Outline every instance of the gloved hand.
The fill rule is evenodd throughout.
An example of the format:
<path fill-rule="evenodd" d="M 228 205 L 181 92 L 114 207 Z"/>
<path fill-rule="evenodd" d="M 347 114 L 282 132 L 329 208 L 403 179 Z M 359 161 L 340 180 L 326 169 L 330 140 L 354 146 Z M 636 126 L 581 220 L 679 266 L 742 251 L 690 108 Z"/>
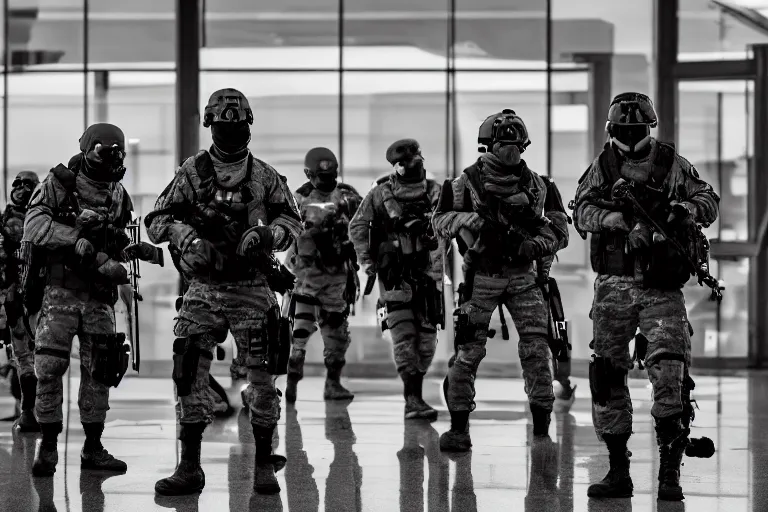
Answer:
<path fill-rule="evenodd" d="M 213 272 L 219 272 L 223 271 L 225 262 L 224 257 L 209 241 L 195 237 L 182 251 L 180 259 L 180 265 L 184 274 L 197 275 L 208 275 Z"/>
<path fill-rule="evenodd" d="M 91 242 L 84 238 L 79 238 L 75 245 L 75 254 L 80 257 L 81 263 L 86 266 L 91 264 L 93 262 L 94 258 L 95 249 Z"/>
<path fill-rule="evenodd" d="M 243 236 L 237 248 L 237 255 L 246 256 L 255 252 L 260 251 L 267 253 L 271 251 L 274 245 L 274 236 L 271 228 L 267 226 L 257 226 L 249 229 Z"/>
<path fill-rule="evenodd" d="M 89 209 L 84 209 L 78 216 L 76 220 L 76 227 L 83 229 L 90 229 L 105 221 L 105 216 L 94 211 Z"/>
<path fill-rule="evenodd" d="M 546 246 L 545 242 L 538 237 L 533 237 L 535 238 L 524 240 L 520 245 L 518 255 L 528 261 L 533 261 L 542 257 L 543 257 L 547 247 Z"/>
<path fill-rule="evenodd" d="M 649 226 L 642 222 L 638 222 L 631 231 L 628 236 L 628 243 L 631 250 L 639 250 L 645 248 L 650 247 L 652 238 L 652 234 Z"/>
<path fill-rule="evenodd" d="M 602 228 L 612 231 L 621 231 L 626 233 L 630 232 L 630 228 L 621 212 L 610 212 L 604 219 L 602 223 Z"/>
<path fill-rule="evenodd" d="M 123 252 L 126 260 L 130 260 L 137 259 L 162 266 L 164 266 L 164 262 L 163 253 L 161 249 L 146 242 L 141 242 L 137 244 L 131 244 L 126 247 Z"/>
<path fill-rule="evenodd" d="M 695 206 L 690 203 L 673 201 L 671 204 L 671 212 L 667 220 L 669 224 L 675 227 L 686 227 L 692 225 L 695 221 L 694 214 Z"/>
<path fill-rule="evenodd" d="M 129 284 L 128 272 L 124 265 L 110 258 L 104 253 L 98 253 L 96 259 L 97 269 L 98 273 L 108 278 L 110 282 L 116 285 Z"/>

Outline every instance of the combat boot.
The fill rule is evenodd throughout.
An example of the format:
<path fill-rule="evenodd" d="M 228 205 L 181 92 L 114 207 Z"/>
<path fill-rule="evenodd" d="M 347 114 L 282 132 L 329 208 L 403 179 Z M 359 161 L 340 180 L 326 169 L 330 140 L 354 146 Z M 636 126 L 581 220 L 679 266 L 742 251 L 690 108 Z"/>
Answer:
<path fill-rule="evenodd" d="M 684 495 L 680 483 L 680 470 L 682 459 L 687 443 L 688 430 L 682 428 L 679 419 L 662 419 L 656 421 L 657 442 L 659 446 L 660 464 L 658 478 L 659 483 L 658 494 L 658 499 L 665 501 L 683 501 Z"/>
<path fill-rule="evenodd" d="M 549 428 L 551 420 L 551 413 L 552 412 L 535 405 L 530 405 L 533 422 L 533 435 L 536 437 L 545 437 L 549 435 Z"/>
<path fill-rule="evenodd" d="M 628 498 L 633 496 L 633 483 L 631 479 L 629 468 L 631 452 L 627 451 L 627 444 L 630 434 L 604 434 L 603 437 L 609 451 L 610 470 L 603 480 L 590 486 L 587 493 L 589 497 L 598 498 Z"/>
<path fill-rule="evenodd" d="M 62 431 L 63 427 L 62 421 L 53 423 L 44 423 L 40 424 L 42 435 L 42 439 L 38 442 L 32 469 L 33 475 L 37 477 L 52 477 L 56 470 L 56 466 L 58 462 L 57 441 L 58 434 Z"/>
<path fill-rule="evenodd" d="M 403 395 L 405 400 L 404 415 L 404 419 L 421 419 L 434 420 L 437 416 L 437 412 L 420 399 L 421 391 L 421 382 L 423 382 L 423 376 L 404 373 L 400 374 L 403 384 Z"/>
<path fill-rule="evenodd" d="M 278 494 L 281 490 L 276 477 L 276 472 L 283 468 L 286 462 L 286 457 L 272 454 L 272 442 L 275 428 L 266 428 L 255 425 L 252 425 L 256 448 L 255 461 L 255 469 L 253 489 L 258 494 Z"/>
<path fill-rule="evenodd" d="M 40 432 L 40 427 L 34 415 L 34 409 L 36 397 L 36 393 L 37 379 L 34 374 L 27 374 L 20 377 L 21 396 L 21 413 L 14 423 L 13 428 L 19 432 L 24 433 L 33 433 Z"/>
<path fill-rule="evenodd" d="M 288 373 L 286 391 L 285 395 L 287 403 L 295 403 L 297 399 L 297 386 L 301 378 L 298 374 L 292 373 Z"/>
<path fill-rule="evenodd" d="M 423 387 L 424 373 L 418 373 L 411 376 L 413 383 L 412 391 L 414 392 L 415 401 L 420 412 L 418 417 L 432 421 L 437 419 L 438 415 L 438 411 L 433 408 L 423 400 Z"/>
<path fill-rule="evenodd" d="M 343 386 L 340 381 L 341 368 L 328 368 L 324 391 L 324 400 L 350 400 L 354 398 L 354 394 L 352 393 Z"/>
<path fill-rule="evenodd" d="M 469 411 L 450 411 L 451 421 L 451 426 L 450 430 L 442 434 L 439 441 L 441 450 L 449 452 L 464 452 L 469 451 L 472 446 L 469 430 Z"/>
<path fill-rule="evenodd" d="M 206 427 L 205 423 L 195 423 L 191 424 L 182 424 L 179 438 L 182 444 L 181 460 L 173 475 L 158 481 L 155 486 L 156 493 L 166 496 L 177 496 L 193 494 L 201 492 L 205 486 L 205 475 L 200 464 L 200 457 L 202 434 Z"/>
<path fill-rule="evenodd" d="M 104 429 L 104 423 L 88 423 L 82 422 L 86 438 L 81 454 L 81 469 L 107 471 L 119 473 L 123 473 L 127 471 L 127 464 L 111 455 L 103 446 L 100 439 Z"/>

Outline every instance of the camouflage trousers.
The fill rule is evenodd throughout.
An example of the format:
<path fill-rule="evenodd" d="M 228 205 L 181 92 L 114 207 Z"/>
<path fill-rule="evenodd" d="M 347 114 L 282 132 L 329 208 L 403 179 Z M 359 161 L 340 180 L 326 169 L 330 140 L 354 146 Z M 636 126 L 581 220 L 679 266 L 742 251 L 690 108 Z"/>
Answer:
<path fill-rule="evenodd" d="M 536 284 L 536 275 L 531 271 L 508 268 L 502 275 L 491 276 L 476 274 L 470 300 L 461 305 L 461 310 L 468 318 L 467 333 L 456 333 L 461 339 L 455 361 L 448 371 L 447 405 L 451 411 L 465 411 L 473 409 L 475 392 L 474 386 L 477 370 L 486 353 L 487 334 L 492 314 L 499 304 L 504 304 L 509 311 L 520 338 L 518 349 L 523 373 L 524 385 L 530 404 L 551 411 L 554 403 L 552 358 L 548 343 L 548 310 L 541 290 Z"/>
<path fill-rule="evenodd" d="M 18 318 L 15 325 L 11 327 L 11 333 L 13 361 L 20 377 L 25 375 L 34 374 L 35 370 L 34 353 L 34 344 L 26 330 L 22 318 Z"/>
<path fill-rule="evenodd" d="M 38 381 L 35 408 L 35 415 L 40 423 L 62 422 L 63 384 L 62 379 L 68 368 L 73 337 L 78 336 L 80 348 L 81 379 L 78 400 L 81 421 L 87 423 L 104 423 L 108 409 L 109 387 L 93 379 L 90 372 L 90 366 L 93 343 L 92 335 L 115 334 L 115 316 L 112 306 L 92 298 L 89 293 L 50 285 L 46 288 L 37 325 L 34 364 Z"/>
<path fill-rule="evenodd" d="M 323 358 L 327 369 L 341 369 L 345 364 L 345 355 L 350 343 L 348 316 L 349 308 L 343 296 L 346 286 L 346 274 L 324 275 L 307 274 L 299 271 L 298 276 L 302 278 L 298 282 L 293 295 L 295 306 L 292 349 L 289 364 L 289 373 L 302 378 L 307 344 L 310 338 L 319 328 L 324 344 Z"/>
<path fill-rule="evenodd" d="M 236 360 L 241 367 L 246 368 L 249 384 L 245 391 L 245 400 L 250 412 L 251 423 L 266 428 L 274 428 L 280 416 L 280 399 L 272 376 L 267 370 L 266 364 L 259 364 L 247 369 L 246 362 L 249 346 L 253 343 L 261 345 L 256 347 L 258 351 L 266 353 L 266 345 L 262 333 L 267 327 L 267 312 L 278 307 L 274 293 L 269 289 L 265 281 L 261 279 L 238 284 L 211 284 L 192 281 L 184 296 L 174 331 L 175 336 L 188 339 L 198 350 L 212 357 L 200 356 L 198 363 L 197 373 L 188 396 L 179 397 L 176 407 L 179 423 L 212 423 L 214 406 L 219 398 L 210 387 L 209 374 L 213 355 L 218 344 L 226 341 L 227 333 L 231 331 L 236 343 L 238 352 Z"/>
<path fill-rule="evenodd" d="M 614 368 L 629 370 L 634 367 L 629 348 L 638 327 L 648 340 L 646 365 L 653 392 L 652 416 L 657 419 L 678 415 L 683 412 L 682 383 L 690 365 L 690 340 L 683 294 L 681 290 L 645 289 L 631 277 L 600 275 L 595 282 L 595 292 L 591 316 L 593 323 L 595 356 L 609 358 Z M 625 380 L 624 384 L 614 383 L 609 400 L 604 407 L 593 403 L 593 421 L 599 438 L 604 434 L 627 434 L 632 432 L 632 420 L 633 410 L 629 391 Z"/>
<path fill-rule="evenodd" d="M 380 298 L 386 304 L 387 314 L 387 323 L 393 342 L 394 359 L 398 373 L 411 375 L 425 374 L 429 368 L 435 353 L 437 342 L 437 330 L 422 313 L 413 307 L 414 290 L 406 281 L 390 290 L 385 290 L 384 286 L 380 284 Z"/>

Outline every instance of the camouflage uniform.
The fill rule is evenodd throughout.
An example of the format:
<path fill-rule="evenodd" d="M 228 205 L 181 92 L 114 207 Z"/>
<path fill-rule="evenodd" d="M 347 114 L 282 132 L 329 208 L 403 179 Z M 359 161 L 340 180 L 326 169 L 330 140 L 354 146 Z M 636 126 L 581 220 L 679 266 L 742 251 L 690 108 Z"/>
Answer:
<path fill-rule="evenodd" d="M 437 412 L 421 400 L 421 388 L 424 376 L 429 368 L 435 353 L 438 329 L 428 315 L 424 302 L 429 293 L 433 295 L 435 303 L 442 303 L 440 286 L 443 278 L 443 244 L 430 251 L 424 249 L 405 256 L 402 248 L 421 235 L 413 235 L 397 227 L 397 220 L 409 218 L 408 208 L 418 209 L 422 216 L 429 217 L 439 197 L 440 187 L 435 181 L 426 179 L 415 183 L 403 182 L 397 174 L 380 179 L 364 199 L 350 224 L 350 233 L 360 264 L 370 272 L 375 268 L 379 278 L 380 300 L 386 304 L 387 314 L 386 322 L 393 339 L 395 364 L 405 386 L 406 418 L 419 417 L 436 418 Z M 414 289 L 413 281 L 402 278 L 403 269 L 421 272 L 427 277 L 419 286 L 431 288 Z M 409 263 L 405 258 L 415 256 L 419 262 Z M 372 245 L 371 238 L 382 238 Z"/>
<path fill-rule="evenodd" d="M 624 456 L 627 441 L 632 432 L 632 405 L 627 384 L 627 374 L 634 366 L 628 347 L 638 328 L 648 341 L 646 364 L 653 391 L 652 415 L 656 422 L 658 443 L 662 449 L 662 467 L 670 464 L 668 448 L 684 438 L 690 416 L 684 418 L 686 387 L 691 358 L 690 340 L 682 286 L 690 276 L 684 261 L 682 283 L 674 276 L 658 274 L 660 269 L 673 269 L 680 261 L 677 251 L 641 222 L 611 205 L 611 189 L 620 178 L 634 183 L 636 195 L 645 209 L 670 230 L 668 216 L 671 204 L 680 203 L 685 209 L 695 222 L 709 225 L 717 219 L 719 199 L 710 186 L 700 179 L 694 167 L 670 146 L 649 138 L 644 156 L 630 159 L 624 157 L 609 143 L 580 180 L 575 199 L 574 224 L 585 239 L 587 232 L 592 233 L 591 252 L 593 269 L 597 274 L 594 301 L 590 317 L 593 321 L 595 358 L 590 369 L 593 392 L 593 420 L 598 438 L 605 441 L 611 453 L 611 471 L 604 481 L 591 487 L 590 496 L 606 496 L 631 495 L 632 484 L 629 475 L 629 458 Z M 604 393 L 605 399 L 598 399 L 597 393 Z"/>
<path fill-rule="evenodd" d="M 356 259 L 353 250 L 345 250 L 347 246 L 349 220 L 356 211 L 362 199 L 353 187 L 339 183 L 331 192 L 325 192 L 308 182 L 297 190 L 295 196 L 306 225 L 311 227 L 304 232 L 287 256 L 288 265 L 296 275 L 297 280 L 292 299 L 295 303 L 292 351 L 289 366 L 289 383 L 285 398 L 290 401 L 295 400 L 295 383 L 302 379 L 307 341 L 320 328 L 324 344 L 324 362 L 328 373 L 324 395 L 326 399 L 348 399 L 354 396 L 339 383 L 340 373 L 345 363 L 345 355 L 350 343 L 348 316 L 350 312 L 350 304 L 355 302 Z"/>
<path fill-rule="evenodd" d="M 13 181 L 10 201 L 2 217 L 0 241 L 0 258 L 3 269 L 3 281 L 6 287 L 0 294 L 5 314 L 6 332 L 10 339 L 11 357 L 16 369 L 21 394 L 20 401 L 20 415 L 13 426 L 22 432 L 39 432 L 39 426 L 34 416 L 34 408 L 37 382 L 34 366 L 34 342 L 29 335 L 24 325 L 22 300 L 19 288 L 22 268 L 20 259 L 24 222 L 27 211 L 27 204 L 35 187 L 39 184 L 39 178 L 33 171 L 22 171 Z"/>
<path fill-rule="evenodd" d="M 286 250 L 301 232 L 300 217 L 285 178 L 269 165 L 255 158 L 247 148 L 253 116 L 246 98 L 233 88 L 213 93 L 206 108 L 205 126 L 212 124 L 214 143 L 210 151 L 202 151 L 182 163 L 173 180 L 159 196 L 154 211 L 145 218 L 150 239 L 155 243 L 168 242 L 175 264 L 189 284 L 176 320 L 174 350 L 175 356 L 174 373 L 179 396 L 176 408 L 184 451 L 181 464 L 173 476 L 157 481 L 156 491 L 161 494 L 186 494 L 198 492 L 204 487 L 204 474 L 200 465 L 200 443 L 205 426 L 212 422 L 215 397 L 209 383 L 209 372 L 216 345 L 225 341 L 228 330 L 233 334 L 240 359 L 246 359 L 249 383 L 243 394 L 256 440 L 257 457 L 255 489 L 264 478 L 271 493 L 279 490 L 273 467 L 271 439 L 280 416 L 280 397 L 269 368 L 269 354 L 280 312 L 276 297 L 267 280 L 267 264 L 273 253 Z"/>
<path fill-rule="evenodd" d="M 60 164 L 53 169 L 33 194 L 25 221 L 23 241 L 46 253 L 48 278 L 44 291 L 36 330 L 35 369 L 38 380 L 35 413 L 43 431 L 43 443 L 55 451 L 55 431 L 61 431 L 62 423 L 63 385 L 62 378 L 68 369 L 73 336 L 79 336 L 81 377 L 78 401 L 80 415 L 86 434 L 82 467 L 93 465 L 116 471 L 125 471 L 125 464 L 108 454 L 99 441 L 109 407 L 109 386 L 97 380 L 91 372 L 91 360 L 95 345 L 103 345 L 106 339 L 115 336 L 115 316 L 113 307 L 117 300 L 117 285 L 128 283 L 127 272 L 121 263 L 125 261 L 123 250 L 130 242 L 125 230 L 132 217 L 133 207 L 130 197 L 120 181 L 97 181 L 90 172 L 84 155 L 80 154 L 71 159 L 67 168 Z M 94 125 L 86 131 L 81 141 L 81 150 L 89 152 L 88 140 L 89 130 L 106 127 L 100 138 L 113 137 L 122 146 L 122 131 L 111 125 Z M 55 471 L 55 461 L 51 466 L 45 461 L 46 453 L 44 447 L 36 460 L 35 471 L 38 476 L 47 476 Z M 96 255 L 92 265 L 84 265 L 85 255 L 76 253 L 85 242 Z M 83 218 L 98 218 L 95 225 L 80 223 Z M 96 455 L 92 458 L 85 456 L 90 450 Z"/>
<path fill-rule="evenodd" d="M 472 290 L 468 290 L 471 298 L 461 306 L 461 312 L 467 315 L 468 328 L 472 333 L 469 337 L 461 339 L 455 361 L 450 368 L 446 393 L 449 409 L 453 411 L 470 411 L 474 409 L 474 382 L 478 366 L 486 354 L 488 328 L 493 311 L 502 303 L 508 309 L 520 337 L 518 349 L 523 371 L 524 384 L 531 406 L 549 412 L 553 403 L 551 354 L 548 343 L 548 308 L 531 261 L 506 262 L 503 253 L 516 254 L 516 248 L 500 252 L 490 251 L 481 254 L 475 271 Z M 477 231 L 484 218 L 476 211 L 487 211 L 486 203 L 490 198 L 479 186 L 477 166 L 472 166 L 452 182 L 432 220 L 438 235 L 449 239 L 460 235 L 461 230 Z M 548 246 L 548 256 L 567 245 L 568 237 L 565 217 L 551 200 L 554 193 L 554 183 L 526 168 L 522 175 L 527 183 L 520 182 L 520 195 L 525 189 L 537 198 L 531 209 L 538 216 L 544 215 L 558 230 L 545 226 L 541 236 Z M 483 231 L 478 242 L 490 248 L 493 238 L 498 239 L 499 232 Z M 516 221 L 499 211 L 497 219 L 488 219 L 507 227 Z"/>

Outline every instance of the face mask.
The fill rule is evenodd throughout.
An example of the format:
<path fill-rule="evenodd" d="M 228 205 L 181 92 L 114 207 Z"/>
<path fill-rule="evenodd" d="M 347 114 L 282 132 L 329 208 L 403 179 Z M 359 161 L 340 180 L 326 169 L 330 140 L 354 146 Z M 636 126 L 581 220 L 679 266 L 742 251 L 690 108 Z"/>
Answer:
<path fill-rule="evenodd" d="M 33 192 L 34 188 L 31 183 L 23 182 L 19 182 L 14 184 L 11 193 L 11 201 L 17 206 L 23 207 L 27 205 L 31 196 Z"/>
<path fill-rule="evenodd" d="M 416 183 L 425 180 L 424 160 L 420 155 L 416 155 L 412 159 L 395 164 L 395 170 L 400 180 L 406 183 Z"/>
<path fill-rule="evenodd" d="M 226 122 L 219 122 L 211 125 L 211 131 L 214 145 L 221 151 L 227 154 L 232 154 L 237 153 L 245 149 L 249 144 L 251 137 L 249 124 L 246 122 L 238 122 L 234 123 Z"/>
<path fill-rule="evenodd" d="M 625 153 L 632 154 L 642 151 L 647 146 L 650 141 L 650 128 L 646 125 L 614 125 L 611 131 L 612 139 L 616 146 Z"/>
<path fill-rule="evenodd" d="M 93 149 L 85 154 L 85 172 L 88 177 L 96 181 L 109 182 L 116 182 L 120 181 L 124 178 L 126 171 L 124 164 L 125 152 L 116 145 L 108 146 L 97 143 Z"/>
<path fill-rule="evenodd" d="M 511 144 L 496 143 L 493 147 L 492 152 L 502 163 L 504 166 L 513 167 L 518 166 L 521 160 L 521 155 L 518 146 Z"/>
<path fill-rule="evenodd" d="M 313 185 L 320 190 L 325 192 L 329 192 L 333 190 L 336 186 L 338 177 L 337 172 L 318 172 L 312 180 Z"/>

